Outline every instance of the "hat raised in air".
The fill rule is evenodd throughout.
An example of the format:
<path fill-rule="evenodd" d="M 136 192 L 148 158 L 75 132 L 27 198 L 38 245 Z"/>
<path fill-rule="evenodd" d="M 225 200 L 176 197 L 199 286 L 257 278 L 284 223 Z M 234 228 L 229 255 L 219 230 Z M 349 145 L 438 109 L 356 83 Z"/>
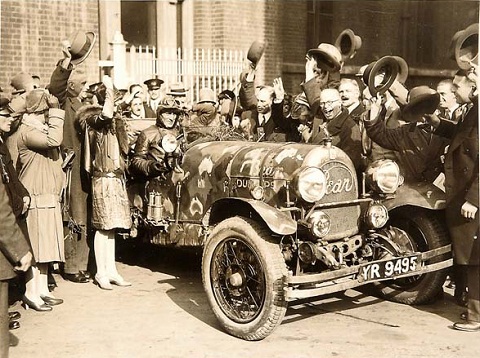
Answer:
<path fill-rule="evenodd" d="M 144 83 L 147 87 L 149 91 L 150 90 L 160 89 L 162 84 L 164 83 L 164 81 L 160 79 L 156 78 L 152 79 L 150 79 L 145 81 Z"/>
<path fill-rule="evenodd" d="M 69 51 L 71 54 L 71 64 L 78 65 L 85 61 L 91 52 L 95 44 L 97 35 L 93 32 L 85 32 L 77 30 L 70 36 L 69 41 L 71 46 Z"/>
<path fill-rule="evenodd" d="M 348 59 L 352 59 L 355 55 L 357 51 L 361 48 L 362 44 L 362 40 L 360 36 L 356 35 L 351 29 L 345 29 L 340 33 L 335 42 L 335 46 L 339 49 L 342 57 L 342 60 L 345 61 Z"/>
<path fill-rule="evenodd" d="M 262 57 L 265 50 L 265 43 L 263 42 L 258 41 L 254 41 L 251 45 L 247 53 L 247 58 L 252 64 L 254 69 Z"/>
<path fill-rule="evenodd" d="M 438 106 L 440 101 L 440 95 L 436 91 L 432 89 L 427 86 L 419 86 L 411 89 L 409 93 L 409 100 L 405 107 L 403 108 L 402 113 L 402 119 L 408 122 L 420 121 L 423 115 L 428 114 L 434 113 Z"/>
<path fill-rule="evenodd" d="M 340 70 L 342 61 L 342 56 L 338 48 L 331 44 L 325 43 L 321 43 L 317 48 L 308 50 L 307 52 L 307 56 L 313 57 L 317 60 L 317 65 L 322 69 L 328 72 L 335 72 Z"/>
<path fill-rule="evenodd" d="M 452 38 L 449 50 L 450 58 L 456 61 L 460 69 L 466 70 L 471 67 L 470 62 L 478 64 L 478 53 L 479 31 L 479 24 L 475 23 L 462 30 L 458 31 Z"/>
<path fill-rule="evenodd" d="M 400 66 L 398 60 L 390 56 L 385 56 L 376 61 L 369 64 L 365 69 L 362 76 L 363 82 L 367 85 L 372 96 L 376 96 L 378 94 L 384 94 L 390 87 L 393 83 L 397 77 L 399 70 Z M 381 75 L 384 77 L 379 81 Z"/>

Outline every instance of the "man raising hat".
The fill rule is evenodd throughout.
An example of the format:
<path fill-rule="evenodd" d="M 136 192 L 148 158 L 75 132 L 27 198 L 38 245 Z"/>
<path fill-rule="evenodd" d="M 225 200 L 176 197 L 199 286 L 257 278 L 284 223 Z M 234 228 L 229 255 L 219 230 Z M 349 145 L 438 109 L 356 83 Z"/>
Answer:
<path fill-rule="evenodd" d="M 156 118 L 157 108 L 161 101 L 160 92 L 161 85 L 165 82 L 162 80 L 157 78 L 153 78 L 146 81 L 144 83 L 147 87 L 149 97 L 147 103 L 145 107 L 145 114 L 147 118 Z"/>

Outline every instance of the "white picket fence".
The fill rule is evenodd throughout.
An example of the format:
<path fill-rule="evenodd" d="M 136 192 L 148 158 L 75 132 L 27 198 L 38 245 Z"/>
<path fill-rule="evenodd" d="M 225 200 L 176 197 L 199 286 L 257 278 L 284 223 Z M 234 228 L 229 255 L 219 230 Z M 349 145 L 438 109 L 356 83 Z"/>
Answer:
<path fill-rule="evenodd" d="M 145 80 L 156 77 L 163 80 L 162 91 L 167 92 L 172 83 L 182 82 L 189 91 L 188 96 L 191 102 L 195 103 L 198 99 L 200 88 L 209 87 L 217 94 L 226 89 L 234 90 L 238 84 L 240 74 L 244 65 L 244 55 L 243 51 L 216 49 L 157 48 L 146 46 L 131 46 L 127 47 L 122 37 L 117 36 L 117 41 L 112 42 L 113 50 L 114 82 L 118 88 L 128 88 L 129 84 L 138 83 L 142 84 Z"/>

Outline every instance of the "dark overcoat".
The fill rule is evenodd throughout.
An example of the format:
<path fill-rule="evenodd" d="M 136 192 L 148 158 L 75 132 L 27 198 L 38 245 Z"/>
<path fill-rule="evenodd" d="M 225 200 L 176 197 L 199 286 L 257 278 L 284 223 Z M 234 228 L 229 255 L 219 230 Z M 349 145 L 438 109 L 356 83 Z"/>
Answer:
<path fill-rule="evenodd" d="M 471 220 L 464 218 L 461 214 L 461 207 L 467 201 L 479 208 L 479 144 L 478 121 L 478 97 L 473 106 L 458 124 L 442 120 L 435 133 L 453 138 L 445 156 L 445 185 L 447 200 L 447 207 L 446 212 L 448 225 L 453 245 L 455 263 L 463 265 L 480 265 L 480 254 L 479 221 L 480 211 L 476 213 L 475 219 Z"/>

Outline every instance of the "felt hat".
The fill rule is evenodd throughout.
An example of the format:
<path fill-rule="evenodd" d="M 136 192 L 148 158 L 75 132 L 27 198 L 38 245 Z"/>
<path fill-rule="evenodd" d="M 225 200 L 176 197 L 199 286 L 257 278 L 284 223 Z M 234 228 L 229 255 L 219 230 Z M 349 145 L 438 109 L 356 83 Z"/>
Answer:
<path fill-rule="evenodd" d="M 224 99 L 228 99 L 232 100 L 236 97 L 233 91 L 226 89 L 228 90 L 223 90 L 223 91 L 219 93 L 218 98 L 220 100 Z"/>
<path fill-rule="evenodd" d="M 154 78 L 152 79 L 147 80 L 143 83 L 147 86 L 148 90 L 151 90 L 160 89 L 161 85 L 165 82 L 163 80 L 156 78 Z"/>
<path fill-rule="evenodd" d="M 355 55 L 358 49 L 360 49 L 362 45 L 362 41 L 361 37 L 357 35 L 350 29 L 344 29 L 339 35 L 335 41 L 335 45 L 340 51 L 343 61 L 346 61 L 348 59 L 352 59 Z"/>
<path fill-rule="evenodd" d="M 382 94 L 386 92 L 395 80 L 398 74 L 400 65 L 398 61 L 391 56 L 385 56 L 376 61 L 369 64 L 365 69 L 362 76 L 363 81 L 368 87 L 372 96 L 376 96 L 377 93 Z M 378 85 L 376 82 L 375 77 L 383 73 L 384 75 L 382 80 Z"/>
<path fill-rule="evenodd" d="M 456 61 L 460 69 L 466 70 L 470 68 L 471 66 L 469 62 L 474 62 L 472 63 L 478 64 L 478 60 L 479 24 L 475 23 L 462 30 L 458 31 L 452 38 L 449 50 L 450 58 Z"/>
<path fill-rule="evenodd" d="M 258 62 L 259 62 L 263 55 L 265 48 L 265 43 L 263 42 L 258 41 L 254 41 L 251 45 L 247 53 L 247 58 L 252 64 L 254 68 L 255 68 Z"/>
<path fill-rule="evenodd" d="M 69 41 L 71 45 L 69 51 L 71 54 L 71 64 L 78 65 L 85 61 L 88 56 L 91 52 L 94 46 L 97 37 L 96 33 L 92 32 L 85 32 L 77 30 L 70 36 Z"/>
<path fill-rule="evenodd" d="M 8 98 L 4 97 L 0 97 L 0 110 L 6 108 L 8 105 L 10 101 Z"/>
<path fill-rule="evenodd" d="M 408 72 L 409 70 L 407 62 L 401 57 L 399 56 L 390 56 L 393 58 L 397 61 L 399 66 L 398 71 L 396 78 L 397 81 L 403 84 L 405 84 L 406 81 L 408 77 Z"/>
<path fill-rule="evenodd" d="M 440 101 L 440 96 L 435 90 L 423 85 L 411 89 L 408 96 L 409 100 L 405 107 L 402 110 L 402 119 L 408 122 L 418 121 L 421 120 L 422 116 L 426 114 L 430 114 L 434 113 L 438 106 Z"/>
<path fill-rule="evenodd" d="M 177 82 L 179 83 L 172 83 L 168 92 L 167 91 L 167 95 L 178 96 L 184 96 L 187 94 L 188 90 L 189 89 L 185 89 L 185 87 L 183 83 L 181 82 Z"/>
<path fill-rule="evenodd" d="M 26 95 L 26 113 L 33 113 L 42 112 L 49 108 L 47 101 L 47 91 L 41 88 L 37 88 L 28 92 Z"/>
<path fill-rule="evenodd" d="M 207 87 L 200 89 L 199 94 L 199 99 L 197 103 L 204 103 L 209 102 L 215 104 L 216 104 L 216 98 L 215 94 L 213 90 Z"/>
<path fill-rule="evenodd" d="M 11 86 L 16 90 L 12 93 L 15 94 L 22 93 L 26 91 L 29 91 L 34 88 L 34 81 L 31 75 L 27 73 L 23 72 L 21 72 L 17 74 L 11 79 Z"/>
<path fill-rule="evenodd" d="M 324 70 L 330 72 L 334 72 L 339 71 L 341 67 L 342 57 L 339 49 L 333 45 L 326 43 L 321 43 L 317 48 L 308 50 L 307 52 L 307 56 L 313 57 L 317 60 L 317 65 Z"/>

